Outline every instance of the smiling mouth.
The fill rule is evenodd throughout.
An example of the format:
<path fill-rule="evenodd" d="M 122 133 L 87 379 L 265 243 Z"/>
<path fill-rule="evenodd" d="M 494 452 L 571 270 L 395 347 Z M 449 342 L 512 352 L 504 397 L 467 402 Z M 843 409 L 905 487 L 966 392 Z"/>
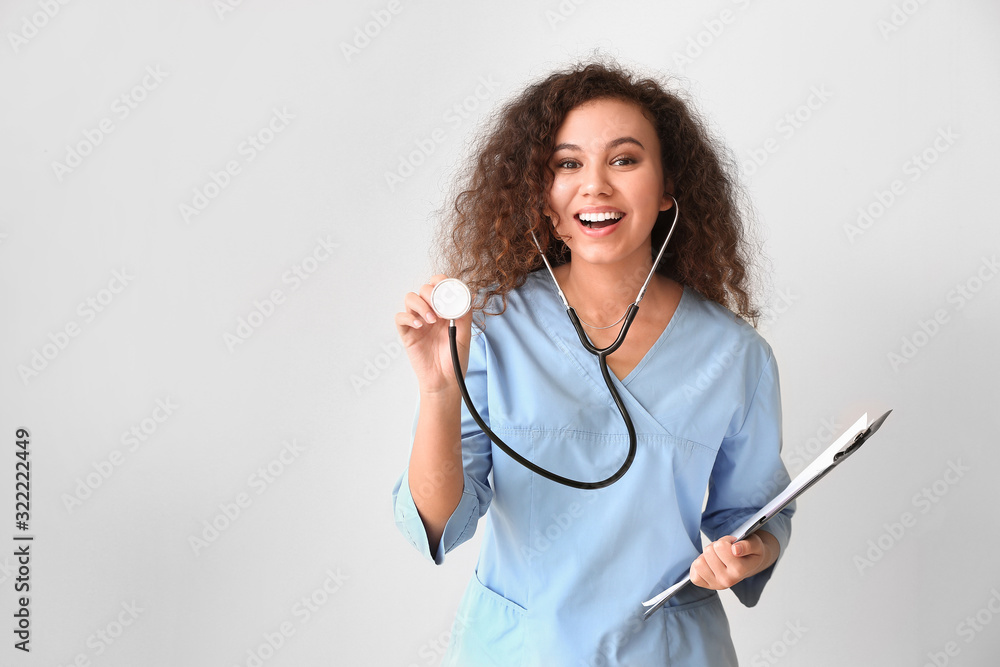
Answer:
<path fill-rule="evenodd" d="M 581 224 L 589 228 L 595 229 L 599 229 L 613 225 L 621 221 L 625 215 L 623 212 L 616 212 L 612 213 L 591 213 L 577 214 L 575 217 Z"/>

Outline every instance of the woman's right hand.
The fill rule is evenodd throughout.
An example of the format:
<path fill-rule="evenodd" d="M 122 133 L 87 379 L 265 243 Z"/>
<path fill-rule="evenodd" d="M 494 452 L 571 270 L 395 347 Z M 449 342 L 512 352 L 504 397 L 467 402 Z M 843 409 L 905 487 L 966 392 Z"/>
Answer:
<path fill-rule="evenodd" d="M 401 340 L 417 378 L 420 391 L 424 395 L 459 390 L 454 371 L 449 342 L 449 321 L 438 317 L 431 306 L 431 292 L 437 283 L 448 277 L 440 274 L 434 276 L 416 292 L 407 292 L 404 301 L 404 310 L 396 314 L 395 323 Z M 472 316 L 472 310 L 456 321 L 456 337 L 463 377 L 468 367 Z"/>

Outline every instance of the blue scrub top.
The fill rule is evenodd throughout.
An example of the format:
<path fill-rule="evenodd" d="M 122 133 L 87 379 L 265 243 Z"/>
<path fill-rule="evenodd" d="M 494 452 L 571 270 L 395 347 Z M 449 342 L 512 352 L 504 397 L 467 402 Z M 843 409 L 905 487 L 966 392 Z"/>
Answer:
<path fill-rule="evenodd" d="M 639 435 L 633 467 L 617 482 L 601 490 L 580 490 L 562 486 L 532 473 L 495 447 L 462 406 L 464 491 L 436 550 L 435 562 L 473 535 L 481 517 L 486 516 L 478 564 L 459 608 L 443 664 L 469 666 L 636 665 L 721 666 L 738 664 L 718 593 L 691 585 L 645 622 L 641 603 L 682 578 L 702 551 L 701 531 L 713 540 L 728 535 L 788 483 L 788 474 L 780 458 L 781 420 L 778 372 L 771 348 L 754 328 L 725 308 L 686 286 L 676 311 L 658 340 L 623 382 L 614 379 Z M 475 405 L 495 433 L 522 455 L 555 473 L 582 481 L 602 480 L 618 469 L 628 452 L 628 433 L 601 375 L 597 358 L 582 347 L 548 273 L 535 271 L 509 298 L 505 314 L 489 317 L 483 330 L 475 326 L 466 381 Z M 405 469 L 393 490 L 394 516 L 401 533 L 429 560 L 433 560 L 426 533 L 411 496 Z M 774 567 L 736 584 L 732 589 L 744 605 L 755 605 Z M 786 551 L 794 503 L 766 526 Z"/>

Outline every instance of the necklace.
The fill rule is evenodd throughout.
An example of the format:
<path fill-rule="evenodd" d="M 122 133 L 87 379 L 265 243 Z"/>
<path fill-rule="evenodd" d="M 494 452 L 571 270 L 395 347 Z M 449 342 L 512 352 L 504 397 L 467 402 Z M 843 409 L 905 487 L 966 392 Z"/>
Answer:
<path fill-rule="evenodd" d="M 606 326 L 600 327 L 590 324 L 578 317 L 581 323 L 590 328 L 597 330 L 603 330 L 608 329 L 616 325 L 622 321 L 628 313 L 628 309 L 627 308 L 624 314 L 617 320 L 611 324 Z"/>

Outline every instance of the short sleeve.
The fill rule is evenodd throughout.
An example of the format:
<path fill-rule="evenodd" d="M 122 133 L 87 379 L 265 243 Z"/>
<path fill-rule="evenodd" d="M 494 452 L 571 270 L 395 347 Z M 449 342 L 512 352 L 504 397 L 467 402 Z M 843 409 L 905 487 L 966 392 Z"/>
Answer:
<path fill-rule="evenodd" d="M 462 496 L 446 525 L 439 544 L 432 555 L 426 530 L 414 502 L 408 482 L 408 466 L 394 485 L 392 494 L 395 523 L 402 534 L 424 557 L 438 564 L 443 563 L 445 554 L 472 537 L 475 532 L 479 519 L 485 514 L 493 498 L 493 492 L 488 478 L 492 465 L 491 441 L 478 426 L 463 402 L 462 409 L 462 451 L 464 484 Z M 485 336 L 474 328 L 466 384 L 473 402 L 484 421 L 489 422 L 486 369 Z M 416 416 L 411 433 L 411 446 L 416 427 Z"/>
<path fill-rule="evenodd" d="M 746 520 L 765 505 L 789 483 L 789 475 L 780 457 L 782 439 L 780 394 L 777 364 L 769 346 L 767 358 L 756 384 L 748 387 L 747 395 L 751 396 L 745 411 L 735 416 L 733 429 L 723 439 L 711 476 L 708 502 L 702 518 L 702 529 L 712 541 L 731 534 Z M 755 606 L 777 562 L 769 568 L 734 585 L 731 589 L 745 606 Z M 785 552 L 791 534 L 791 518 L 795 510 L 794 501 L 760 529 L 774 534 L 780 546 L 778 561 Z"/>

